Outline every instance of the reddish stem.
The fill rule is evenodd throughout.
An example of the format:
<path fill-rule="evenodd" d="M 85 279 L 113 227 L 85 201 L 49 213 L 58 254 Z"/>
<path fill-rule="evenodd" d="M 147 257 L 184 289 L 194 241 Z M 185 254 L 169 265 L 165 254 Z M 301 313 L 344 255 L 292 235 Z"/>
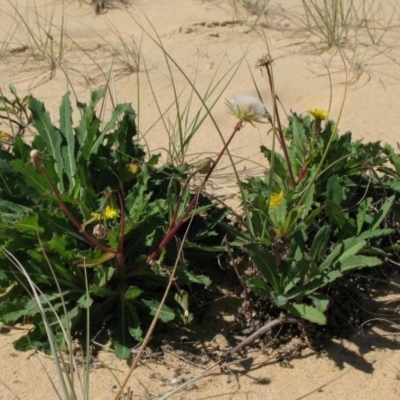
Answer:
<path fill-rule="evenodd" d="M 286 144 L 281 123 L 275 95 L 273 90 L 272 90 L 273 86 L 273 81 L 271 72 L 270 67 L 269 63 L 266 67 L 269 82 L 272 92 L 273 96 L 273 100 L 274 112 L 276 116 L 276 119 L 278 127 L 278 139 L 282 149 L 287 166 L 289 174 L 290 181 L 293 188 L 297 187 L 296 186 L 296 181 L 293 172 Z"/>
<path fill-rule="evenodd" d="M 39 166 L 39 168 L 51 186 L 54 193 L 58 201 L 60 208 L 69 219 L 75 226 L 78 230 L 90 243 L 106 253 L 116 254 L 118 252 L 105 246 L 96 240 L 88 233 L 82 229 L 82 225 L 79 222 L 73 215 L 63 201 L 60 193 L 58 189 L 51 179 L 46 170 L 43 166 Z"/>
<path fill-rule="evenodd" d="M 172 217 L 169 224 L 169 229 L 175 226 L 180 206 L 180 205 L 182 198 L 182 194 L 183 192 L 187 187 L 193 175 L 194 174 L 190 174 L 186 180 L 184 186 L 184 187 L 179 193 L 176 205 L 173 216 Z"/>
<path fill-rule="evenodd" d="M 218 155 L 216 159 L 212 164 L 209 170 L 205 176 L 198 190 L 193 197 L 190 203 L 186 209 L 182 217 L 175 224 L 170 227 L 163 240 L 159 244 L 156 249 L 152 252 L 148 258 L 148 263 L 156 261 L 161 252 L 163 248 L 169 244 L 178 231 L 186 221 L 190 213 L 195 207 L 198 201 L 201 189 L 204 187 L 208 180 L 214 170 L 231 142 L 236 134 L 238 132 L 242 129 L 243 125 L 243 121 L 238 121 L 231 135 L 224 145 L 221 151 Z"/>
<path fill-rule="evenodd" d="M 117 193 L 119 201 L 121 217 L 120 220 L 120 231 L 118 247 L 117 254 L 117 261 L 120 267 L 120 271 L 122 278 L 125 278 L 127 274 L 127 270 L 125 262 L 124 251 L 124 242 L 125 222 L 124 224 L 125 216 L 124 201 L 119 191 L 117 191 Z"/>

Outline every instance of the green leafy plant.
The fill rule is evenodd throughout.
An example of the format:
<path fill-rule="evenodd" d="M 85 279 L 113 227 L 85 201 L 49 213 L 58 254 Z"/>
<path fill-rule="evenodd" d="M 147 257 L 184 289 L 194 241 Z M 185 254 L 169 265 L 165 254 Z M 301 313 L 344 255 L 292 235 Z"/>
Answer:
<path fill-rule="evenodd" d="M 48 311 L 48 324 L 54 329 L 59 349 L 65 349 L 65 338 L 54 316 L 63 307 L 69 316 L 63 320 L 75 337 L 87 328 L 88 307 L 90 309 L 90 328 L 94 335 L 106 326 L 110 331 L 113 348 L 120 358 L 128 358 L 135 342 L 142 340 L 147 318 L 156 312 L 170 274 L 170 266 L 175 264 L 181 244 L 184 254 L 179 259 L 173 290 L 158 318 L 165 323 L 175 320 L 189 321 L 191 317 L 188 307 L 188 284 L 209 284 L 209 278 L 193 270 L 193 264 L 199 266 L 223 248 L 213 245 L 220 234 L 218 225 L 227 212 L 223 209 L 215 207 L 200 189 L 192 189 L 190 181 L 198 173 L 186 164 L 177 167 L 167 164 L 158 166 L 159 156 L 155 155 L 146 160 L 145 152 L 138 142 L 135 122 L 136 114 L 129 104 L 119 104 L 114 107 L 108 121 L 103 124 L 95 112 L 106 93 L 104 88 L 93 92 L 89 103 L 76 102 L 81 121 L 74 127 L 72 119 L 73 110 L 68 92 L 62 99 L 58 126 L 53 124 L 42 102 L 32 97 L 16 101 L 17 107 L 27 107 L 23 114 L 28 116 L 24 129 L 33 133 L 33 140 L 29 142 L 21 134 L 7 135 L 8 143 L 2 142 L 0 169 L 0 236 L 4 249 L 22 264 L 27 274 L 21 275 L 3 253 L 0 272 L 0 290 L 5 293 L 0 302 L 1 322 L 13 323 L 24 318 L 33 323 L 35 329 L 14 344 L 20 350 L 46 346 L 46 330 L 41 313 L 24 277 L 28 275 L 40 290 L 44 312 Z"/>
<path fill-rule="evenodd" d="M 389 235 L 394 234 L 393 227 L 397 224 L 399 179 L 399 157 L 390 146 L 353 140 L 350 131 L 340 136 L 334 122 L 327 119 L 329 113 L 320 109 L 312 109 L 306 117 L 292 112 L 286 129 L 281 123 L 276 103 L 273 122 L 276 140 L 282 151 L 264 146 L 260 149 L 268 160 L 269 168 L 263 177 L 254 177 L 243 183 L 244 197 L 249 213 L 246 224 L 246 233 L 239 234 L 235 244 L 245 248 L 255 267 L 255 272 L 245 279 L 247 287 L 255 294 L 267 299 L 290 314 L 318 324 L 327 324 L 326 314 L 330 300 L 326 290 L 334 282 L 354 270 L 381 265 L 395 250 L 391 244 Z M 261 64 L 271 79 L 271 64 L 265 60 Z"/>

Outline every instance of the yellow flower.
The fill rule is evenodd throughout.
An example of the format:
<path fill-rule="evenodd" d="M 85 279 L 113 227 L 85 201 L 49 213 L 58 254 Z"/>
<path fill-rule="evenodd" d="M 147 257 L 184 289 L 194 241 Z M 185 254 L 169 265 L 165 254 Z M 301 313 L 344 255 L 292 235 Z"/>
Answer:
<path fill-rule="evenodd" d="M 116 209 L 109 207 L 111 206 L 106 206 L 106 208 L 104 214 L 105 218 L 108 219 L 112 219 L 116 217 L 118 215 L 119 211 Z"/>
<path fill-rule="evenodd" d="M 226 100 L 226 104 L 233 115 L 241 121 L 250 123 L 253 125 L 254 122 L 264 122 L 261 120 L 269 115 L 264 105 L 258 98 L 251 95 L 243 93 L 244 94 L 237 94 L 230 99 Z"/>
<path fill-rule="evenodd" d="M 269 203 L 269 207 L 272 209 L 280 205 L 284 197 L 284 194 L 282 190 L 280 193 L 274 193 L 270 196 Z"/>
<path fill-rule="evenodd" d="M 107 219 L 112 219 L 118 216 L 119 212 L 118 210 L 113 208 L 109 206 L 106 206 L 104 213 L 104 218 Z M 101 220 L 102 216 L 102 214 L 98 212 L 92 212 L 91 215 L 93 219 L 97 221 Z"/>
<path fill-rule="evenodd" d="M 312 108 L 307 112 L 311 115 L 317 120 L 321 121 L 327 119 L 329 112 L 323 109 L 317 108 Z"/>
<path fill-rule="evenodd" d="M 94 220 L 99 221 L 101 218 L 102 217 L 100 213 L 96 212 L 92 212 L 91 215 L 91 216 Z"/>

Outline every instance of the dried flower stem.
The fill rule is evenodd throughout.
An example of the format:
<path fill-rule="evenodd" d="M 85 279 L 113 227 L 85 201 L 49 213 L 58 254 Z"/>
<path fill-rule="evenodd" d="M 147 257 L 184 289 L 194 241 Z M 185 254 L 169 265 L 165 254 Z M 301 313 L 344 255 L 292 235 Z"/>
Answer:
<path fill-rule="evenodd" d="M 274 85 L 271 70 L 271 62 L 270 61 L 266 62 L 263 62 L 259 64 L 266 69 L 269 83 L 272 94 L 273 100 L 274 113 L 276 117 L 277 124 L 278 140 L 282 149 L 287 166 L 292 187 L 295 188 L 296 186 L 296 181 L 294 177 L 293 171 L 286 144 L 281 123 L 279 112 L 277 105 L 276 97 L 273 89 Z"/>

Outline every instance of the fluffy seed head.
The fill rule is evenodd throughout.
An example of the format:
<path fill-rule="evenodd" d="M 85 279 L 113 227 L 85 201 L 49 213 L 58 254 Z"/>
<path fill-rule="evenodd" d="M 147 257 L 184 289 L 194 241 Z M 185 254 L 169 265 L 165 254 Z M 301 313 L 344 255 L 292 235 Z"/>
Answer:
<path fill-rule="evenodd" d="M 30 153 L 30 162 L 34 167 L 38 169 L 38 168 L 43 167 L 43 155 L 39 150 L 35 149 L 32 149 Z"/>
<path fill-rule="evenodd" d="M 241 121 L 251 123 L 253 126 L 256 121 L 262 123 L 264 118 L 268 116 L 268 113 L 263 103 L 256 97 L 245 93 L 237 94 L 229 99 L 225 100 L 231 114 Z"/>

